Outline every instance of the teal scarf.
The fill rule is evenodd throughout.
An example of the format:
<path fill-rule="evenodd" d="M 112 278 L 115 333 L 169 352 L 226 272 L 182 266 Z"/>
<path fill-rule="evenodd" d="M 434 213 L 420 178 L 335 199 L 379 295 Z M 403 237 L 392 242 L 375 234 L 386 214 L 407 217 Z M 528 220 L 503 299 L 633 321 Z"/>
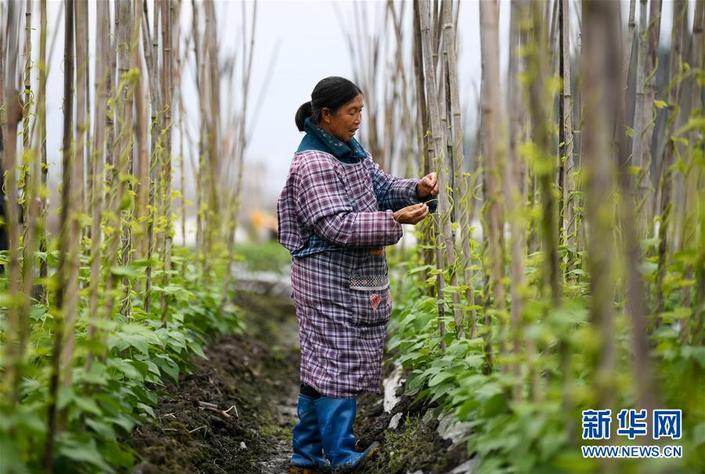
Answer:
<path fill-rule="evenodd" d="M 345 163 L 357 163 L 367 158 L 367 153 L 357 140 L 353 138 L 346 143 L 326 131 L 312 120 L 309 116 L 304 123 L 304 130 L 306 134 L 301 142 L 297 152 L 301 152 L 311 150 L 321 151 L 332 154 L 339 160 Z"/>

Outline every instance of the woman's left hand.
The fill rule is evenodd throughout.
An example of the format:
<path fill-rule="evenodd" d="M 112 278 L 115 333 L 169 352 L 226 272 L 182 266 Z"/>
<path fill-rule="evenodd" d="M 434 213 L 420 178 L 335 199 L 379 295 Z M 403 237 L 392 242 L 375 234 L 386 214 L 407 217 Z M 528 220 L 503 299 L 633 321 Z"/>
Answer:
<path fill-rule="evenodd" d="M 436 175 L 437 173 L 433 172 L 421 178 L 417 186 L 417 196 L 420 200 L 429 196 L 434 196 L 438 195 L 438 183 Z"/>

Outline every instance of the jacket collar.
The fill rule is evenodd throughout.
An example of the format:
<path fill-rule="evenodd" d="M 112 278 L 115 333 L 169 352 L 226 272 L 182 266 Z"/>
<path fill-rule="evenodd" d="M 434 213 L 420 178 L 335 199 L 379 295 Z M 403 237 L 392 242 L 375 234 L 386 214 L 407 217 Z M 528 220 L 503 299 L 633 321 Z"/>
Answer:
<path fill-rule="evenodd" d="M 304 121 L 304 130 L 306 134 L 302 140 L 297 152 L 311 150 L 322 151 L 333 155 L 339 160 L 345 163 L 357 163 L 367 158 L 367 153 L 357 140 L 353 138 L 346 143 L 324 130 L 309 117 Z"/>

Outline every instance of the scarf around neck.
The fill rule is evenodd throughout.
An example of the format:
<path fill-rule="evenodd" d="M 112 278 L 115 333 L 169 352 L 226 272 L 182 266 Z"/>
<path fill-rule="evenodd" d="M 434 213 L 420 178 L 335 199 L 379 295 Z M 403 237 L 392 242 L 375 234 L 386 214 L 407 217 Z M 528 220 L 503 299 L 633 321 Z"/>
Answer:
<path fill-rule="evenodd" d="M 307 117 L 304 123 L 304 130 L 306 134 L 302 140 L 297 152 L 309 150 L 314 150 L 326 152 L 332 154 L 339 160 L 345 163 L 357 163 L 368 157 L 367 153 L 358 141 L 354 138 L 346 142 L 344 142 L 328 132 L 313 121 L 311 117 Z"/>

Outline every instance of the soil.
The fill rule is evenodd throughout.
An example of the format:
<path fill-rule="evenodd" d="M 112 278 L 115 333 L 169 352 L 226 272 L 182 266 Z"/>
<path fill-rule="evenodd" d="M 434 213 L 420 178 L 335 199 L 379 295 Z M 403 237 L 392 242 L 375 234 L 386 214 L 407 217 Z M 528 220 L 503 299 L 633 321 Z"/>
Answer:
<path fill-rule="evenodd" d="M 446 474 L 467 460 L 468 456 L 464 442 L 453 445 L 451 441 L 440 437 L 437 430 L 439 422 L 432 412 L 434 405 L 417 401 L 406 395 L 402 395 L 403 385 L 396 390 L 400 400 L 388 414 L 384 412 L 382 401 L 378 395 L 366 394 L 359 398 L 358 416 L 356 420 L 355 432 L 364 448 L 375 441 L 379 442 L 382 448 L 371 463 L 367 464 L 362 472 L 366 474 L 402 474 L 407 473 Z M 401 415 L 396 429 L 390 429 L 390 423 L 393 417 Z M 384 367 L 387 374 L 391 371 L 391 363 Z"/>
<path fill-rule="evenodd" d="M 242 308 L 247 329 L 243 335 L 226 335 L 215 340 L 206 351 L 207 359 L 194 359 L 192 372 L 182 377 L 178 385 L 167 385 L 160 399 L 156 423 L 136 428 L 130 442 L 137 454 L 138 462 L 133 473 L 205 473 L 282 474 L 288 472 L 288 462 L 291 452 L 291 431 L 296 421 L 296 404 L 299 362 L 297 328 L 293 306 L 287 292 L 273 291 L 272 287 L 264 287 L 257 292 L 239 291 L 236 304 Z M 383 447 L 374 459 L 360 472 L 372 474 L 413 473 L 447 473 L 467 458 L 463 442 L 453 447 L 437 434 L 435 417 L 424 416 L 430 407 L 403 396 L 391 413 L 383 413 L 382 395 L 366 394 L 360 398 L 355 430 L 363 446 L 379 440 Z M 404 413 L 396 430 L 387 429 L 393 414 Z"/>

